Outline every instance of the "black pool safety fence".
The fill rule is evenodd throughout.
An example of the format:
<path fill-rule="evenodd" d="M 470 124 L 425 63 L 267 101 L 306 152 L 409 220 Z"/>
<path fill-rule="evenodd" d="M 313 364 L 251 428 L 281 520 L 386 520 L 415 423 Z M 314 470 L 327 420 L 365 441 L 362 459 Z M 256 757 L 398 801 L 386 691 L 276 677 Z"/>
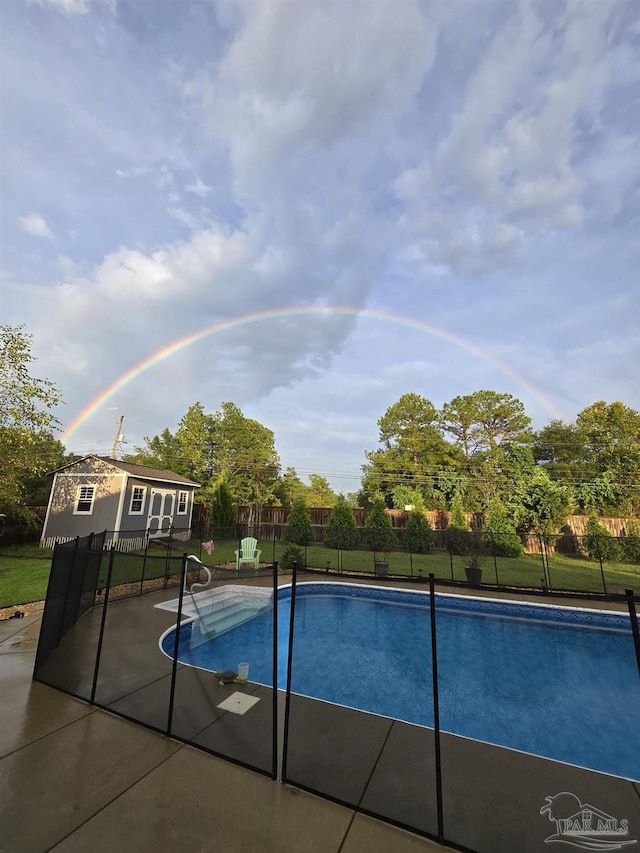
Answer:
<path fill-rule="evenodd" d="M 640 538 L 632 536 L 582 536 L 571 534 L 508 533 L 500 534 L 489 531 L 433 530 L 421 544 L 404 529 L 394 529 L 394 539 L 381 551 L 372 551 L 366 528 L 356 528 L 350 532 L 341 548 L 330 547 L 325 540 L 325 527 L 313 526 L 310 540 L 298 545 L 287 541 L 285 526 L 273 524 L 253 525 L 242 524 L 229 528 L 210 528 L 191 543 L 202 557 L 202 543 L 214 543 L 216 562 L 233 558 L 244 535 L 256 538 L 264 562 L 278 562 L 281 567 L 290 569 L 294 561 L 307 570 L 332 575 L 357 576 L 386 576 L 426 583 L 429 574 L 434 574 L 438 582 L 456 585 L 469 582 L 497 589 L 518 589 L 607 595 L 611 593 L 623 594 L 627 587 L 640 585 Z"/>
<path fill-rule="evenodd" d="M 309 639 L 314 620 L 323 628 L 323 615 L 307 606 L 312 591 L 322 600 L 326 579 L 294 567 L 285 575 L 275 563 L 241 570 L 214 566 L 184 552 L 168 573 L 157 571 L 157 587 L 143 586 L 150 570 L 140 555 L 103 552 L 88 542 L 88 547 L 56 547 L 34 673 L 34 679 L 209 753 L 460 850 L 481 853 L 526 853 L 548 849 L 553 843 L 612 850 L 640 839 L 640 753 L 621 756 L 626 773 L 589 769 L 570 762 L 574 743 L 566 743 L 566 757 L 553 760 L 529 751 L 489 743 L 469 733 L 455 734 L 461 698 L 469 717 L 482 716 L 483 688 L 494 665 L 494 648 L 469 645 L 467 667 L 451 663 L 443 621 L 447 616 L 446 596 L 437 596 L 433 573 L 421 587 L 405 582 L 402 587 L 422 603 L 413 634 L 402 638 L 426 673 L 414 695 L 428 722 L 419 724 L 355 708 L 331 698 L 306 695 L 303 674 L 310 666 L 318 682 L 337 674 L 345 684 L 359 679 L 359 670 L 375 648 L 398 642 L 383 621 L 374 621 L 364 634 L 346 618 L 332 628 L 351 650 L 343 661 L 329 657 Z M 618 720 L 640 708 L 640 639 L 637 610 L 640 599 L 629 589 L 626 594 L 606 597 L 606 608 L 615 610 L 625 693 L 612 696 L 607 715 L 591 720 L 587 729 L 572 731 L 568 739 L 589 746 L 597 756 Z M 533 739 L 551 725 L 546 706 L 565 701 L 542 684 L 536 702 Z M 504 726 L 517 734 L 532 711 L 505 690 Z M 381 699 L 393 699 L 405 675 L 391 665 L 375 681 Z M 533 661 L 527 647 L 515 641 L 509 649 L 511 671 L 530 672 Z M 580 669 L 578 680 L 594 692 L 602 688 L 598 659 Z M 259 632 L 259 651 L 252 660 L 243 649 L 243 631 L 250 621 Z M 397 577 L 359 585 L 366 595 L 377 596 L 377 587 L 399 586 Z M 216 672 L 197 666 L 207 646 L 216 648 Z M 354 587 L 332 576 L 346 598 Z M 575 596 L 576 615 L 592 599 Z"/>

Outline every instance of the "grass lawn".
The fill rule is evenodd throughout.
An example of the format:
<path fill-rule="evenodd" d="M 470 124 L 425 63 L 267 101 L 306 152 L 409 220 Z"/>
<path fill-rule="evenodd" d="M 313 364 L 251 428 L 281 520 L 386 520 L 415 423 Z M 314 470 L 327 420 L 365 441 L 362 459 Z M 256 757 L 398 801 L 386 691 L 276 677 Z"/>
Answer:
<path fill-rule="evenodd" d="M 21 545 L 8 546 L 0 551 L 0 608 L 20 604 L 24 604 L 45 599 L 50 569 L 52 550 L 40 548 L 38 544 L 30 543 Z"/>
<path fill-rule="evenodd" d="M 218 541 L 211 556 L 202 551 L 200 540 L 175 543 L 170 556 L 161 548 L 149 548 L 145 559 L 143 551 L 128 553 L 115 552 L 112 584 L 138 583 L 143 579 L 160 578 L 180 573 L 182 553 L 194 554 L 209 566 L 235 562 L 236 539 Z M 35 544 L 25 544 L 0 549 L 0 608 L 42 600 L 46 594 L 52 552 Z M 544 571 L 541 556 L 525 555 L 519 558 L 501 558 L 485 557 L 483 563 L 483 582 L 523 587 L 544 588 Z M 437 578 L 464 581 L 464 560 L 442 551 L 435 551 L 430 554 L 413 556 L 403 552 L 393 552 L 389 555 L 390 575 L 406 575 L 426 578 L 431 571 Z M 554 554 L 550 558 L 549 575 L 552 589 L 603 592 L 602 575 L 597 561 Z M 339 552 L 319 544 L 306 548 L 306 565 L 313 568 L 374 574 L 373 556 L 371 552 L 358 550 Z M 604 572 L 607 592 L 620 593 L 629 588 L 640 594 L 640 566 L 618 563 L 605 564 Z M 281 559 L 286 543 L 262 542 L 261 562 L 266 563 Z M 110 555 L 104 552 L 100 573 L 101 583 L 105 585 Z"/>

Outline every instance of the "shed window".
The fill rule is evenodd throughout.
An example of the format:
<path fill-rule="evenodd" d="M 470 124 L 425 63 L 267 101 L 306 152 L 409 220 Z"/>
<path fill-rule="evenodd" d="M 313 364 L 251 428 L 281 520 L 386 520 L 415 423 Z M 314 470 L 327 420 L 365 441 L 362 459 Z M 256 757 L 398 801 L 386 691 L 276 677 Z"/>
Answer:
<path fill-rule="evenodd" d="M 93 504 L 95 496 L 95 486 L 80 486 L 77 491 L 76 504 L 75 503 L 74 514 L 91 514 L 93 509 Z"/>
<path fill-rule="evenodd" d="M 146 487 L 134 486 L 132 492 L 129 514 L 134 515 L 141 515 L 143 512 L 144 502 L 146 491 Z"/>
<path fill-rule="evenodd" d="M 187 510 L 188 495 L 187 491 L 179 491 L 178 496 L 177 514 L 186 514 Z"/>

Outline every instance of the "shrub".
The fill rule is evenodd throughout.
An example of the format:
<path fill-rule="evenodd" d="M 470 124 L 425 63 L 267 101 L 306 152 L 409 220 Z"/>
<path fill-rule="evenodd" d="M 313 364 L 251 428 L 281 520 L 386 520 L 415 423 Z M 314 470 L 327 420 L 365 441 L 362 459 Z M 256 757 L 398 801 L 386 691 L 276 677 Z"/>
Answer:
<path fill-rule="evenodd" d="M 429 553 L 434 545 L 436 538 L 435 532 L 425 516 L 423 511 L 418 509 L 414 509 L 409 514 L 405 528 L 403 542 L 405 549 L 415 553 Z"/>
<path fill-rule="evenodd" d="M 486 551 L 497 556 L 512 557 L 520 557 L 523 552 L 523 545 L 510 518 L 506 508 L 499 498 L 494 498 L 490 503 L 487 509 L 483 531 L 484 546 Z"/>
<path fill-rule="evenodd" d="M 313 534 L 310 515 L 304 497 L 299 497 L 294 500 L 292 508 L 284 528 L 283 534 L 285 541 L 293 544 L 302 545 L 308 545 L 312 540 Z"/>
<path fill-rule="evenodd" d="M 292 569 L 294 562 L 297 562 L 299 566 L 304 566 L 304 551 L 301 546 L 294 544 L 288 544 L 283 551 L 279 563 L 279 568 Z"/>
<path fill-rule="evenodd" d="M 451 513 L 448 526 L 463 530 L 471 530 L 466 520 L 463 502 L 460 493 L 456 491 L 451 503 Z"/>
<path fill-rule="evenodd" d="M 343 495 L 339 496 L 328 518 L 324 536 L 324 542 L 327 547 L 342 550 L 351 550 L 358 541 L 358 531 L 353 514 Z"/>
<path fill-rule="evenodd" d="M 591 516 L 587 522 L 584 540 L 584 547 L 587 553 L 591 558 L 600 559 L 603 561 L 613 560 L 614 561 L 620 559 L 620 550 L 617 539 L 613 537 L 609 530 L 599 523 L 595 516 Z"/>
<path fill-rule="evenodd" d="M 451 554 L 462 555 L 466 554 L 472 549 L 474 542 L 474 536 L 466 520 L 462 500 L 460 495 L 457 491 L 451 503 L 451 514 L 448 526 L 446 532 L 446 540 L 447 548 Z"/>
<path fill-rule="evenodd" d="M 393 530 L 390 518 L 386 512 L 382 501 L 376 501 L 373 506 L 365 522 L 365 530 L 364 534 L 366 543 L 369 549 L 374 552 L 387 552 L 397 545 L 397 538 Z"/>
<path fill-rule="evenodd" d="M 630 563 L 640 563 L 640 523 L 632 519 L 627 522 L 626 531 L 627 535 L 620 538 L 619 543 L 623 560 Z"/>
<path fill-rule="evenodd" d="M 211 505 L 211 524 L 213 528 L 220 529 L 227 529 L 235 527 L 237 515 L 230 490 L 226 482 L 222 481 L 214 489 Z"/>

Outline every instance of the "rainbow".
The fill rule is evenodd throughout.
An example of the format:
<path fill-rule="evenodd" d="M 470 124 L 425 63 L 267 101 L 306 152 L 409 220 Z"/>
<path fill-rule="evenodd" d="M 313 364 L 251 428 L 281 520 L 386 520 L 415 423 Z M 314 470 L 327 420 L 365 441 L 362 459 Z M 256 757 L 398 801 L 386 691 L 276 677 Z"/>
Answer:
<path fill-rule="evenodd" d="M 556 418 L 563 419 L 564 415 L 553 402 L 522 375 L 510 366 L 487 351 L 467 340 L 430 324 L 384 310 L 341 306 L 301 306 L 266 310 L 246 314 L 212 324 L 169 343 L 129 369 L 103 390 L 63 429 L 59 439 L 65 442 L 116 393 L 147 370 L 184 349 L 210 336 L 251 324 L 289 317 L 309 316 L 326 317 L 332 315 L 361 317 L 394 323 L 432 335 L 455 345 L 490 364 L 524 388 L 534 397 Z"/>

